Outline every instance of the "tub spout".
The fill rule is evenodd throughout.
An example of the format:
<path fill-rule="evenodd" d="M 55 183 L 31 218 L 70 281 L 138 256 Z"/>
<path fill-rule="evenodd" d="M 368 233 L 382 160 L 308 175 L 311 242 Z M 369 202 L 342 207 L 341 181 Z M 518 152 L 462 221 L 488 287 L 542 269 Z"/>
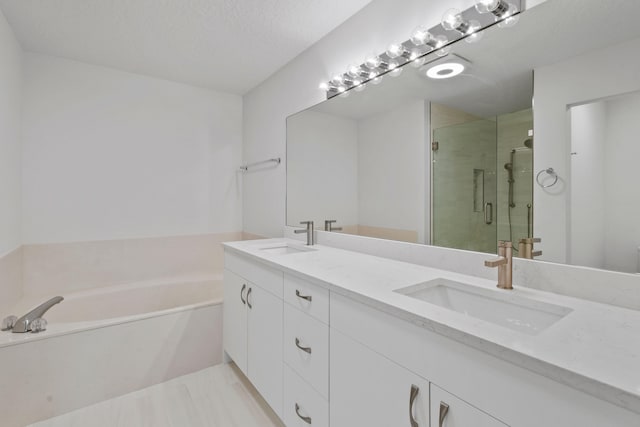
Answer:
<path fill-rule="evenodd" d="M 65 299 L 60 296 L 56 296 L 38 306 L 17 320 L 12 328 L 12 332 L 17 333 L 23 333 L 31 331 L 31 323 L 36 319 L 40 318 L 53 306 L 59 303 Z"/>

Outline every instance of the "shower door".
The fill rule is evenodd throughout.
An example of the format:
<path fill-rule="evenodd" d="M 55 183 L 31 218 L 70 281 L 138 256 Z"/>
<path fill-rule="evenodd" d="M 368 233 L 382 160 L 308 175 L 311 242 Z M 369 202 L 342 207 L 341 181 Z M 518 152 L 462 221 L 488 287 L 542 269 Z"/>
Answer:
<path fill-rule="evenodd" d="M 432 245 L 492 253 L 496 253 L 497 241 L 497 126 L 496 121 L 482 119 L 435 129 L 432 136 L 432 212 L 431 237 Z"/>

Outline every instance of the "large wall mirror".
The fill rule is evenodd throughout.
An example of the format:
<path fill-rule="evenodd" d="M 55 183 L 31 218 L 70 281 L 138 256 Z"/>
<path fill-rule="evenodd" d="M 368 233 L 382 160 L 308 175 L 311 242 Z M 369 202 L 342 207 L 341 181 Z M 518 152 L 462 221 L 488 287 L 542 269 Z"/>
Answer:
<path fill-rule="evenodd" d="M 490 27 L 477 43 L 456 42 L 447 56 L 428 55 L 423 63 L 405 65 L 400 76 L 387 76 L 378 84 L 370 84 L 363 90 L 334 98 L 287 118 L 287 225 L 298 226 L 301 221 L 313 220 L 321 230 L 327 220 L 337 220 L 330 226 L 337 232 L 493 253 L 498 240 L 512 240 L 517 250 L 520 239 L 539 237 L 543 260 L 635 273 L 640 272 L 640 193 L 636 189 L 635 173 L 640 156 L 640 120 L 640 28 L 635 22 L 640 13 L 640 2 L 633 0 L 604 2 L 593 0 L 550 0 L 521 14 L 519 23 L 511 28 Z"/>

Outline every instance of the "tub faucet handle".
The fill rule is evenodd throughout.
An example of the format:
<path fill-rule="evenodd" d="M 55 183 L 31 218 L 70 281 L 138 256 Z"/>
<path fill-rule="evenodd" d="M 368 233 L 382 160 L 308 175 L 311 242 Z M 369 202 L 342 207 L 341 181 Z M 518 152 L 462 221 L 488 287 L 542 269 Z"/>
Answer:
<path fill-rule="evenodd" d="M 45 318 L 36 318 L 31 322 L 30 327 L 30 331 L 33 333 L 38 333 L 46 330 L 48 323 Z"/>
<path fill-rule="evenodd" d="M 3 319 L 1 329 L 3 331 L 8 331 L 12 330 L 16 323 L 18 319 L 16 315 L 11 315 Z"/>

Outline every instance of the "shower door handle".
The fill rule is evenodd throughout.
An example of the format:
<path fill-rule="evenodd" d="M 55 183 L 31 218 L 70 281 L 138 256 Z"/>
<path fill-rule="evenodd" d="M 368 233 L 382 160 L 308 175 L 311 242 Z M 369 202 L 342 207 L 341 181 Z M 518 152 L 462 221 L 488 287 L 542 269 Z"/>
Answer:
<path fill-rule="evenodd" d="M 489 202 L 486 202 L 484 208 L 484 218 L 485 224 L 489 225 L 492 224 L 493 220 L 493 204 Z"/>

